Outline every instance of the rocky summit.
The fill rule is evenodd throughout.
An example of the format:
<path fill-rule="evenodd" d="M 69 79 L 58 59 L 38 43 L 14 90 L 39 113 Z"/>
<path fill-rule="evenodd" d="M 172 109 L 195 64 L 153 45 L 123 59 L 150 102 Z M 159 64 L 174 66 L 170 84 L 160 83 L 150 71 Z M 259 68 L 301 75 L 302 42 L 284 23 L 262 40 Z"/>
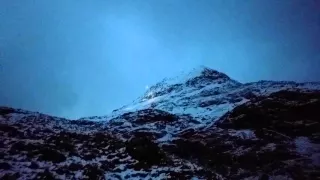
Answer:
<path fill-rule="evenodd" d="M 243 84 L 232 79 L 225 74 L 205 67 L 201 67 L 173 78 L 167 78 L 148 89 L 146 93 L 129 104 L 122 107 L 105 116 L 97 117 L 87 117 L 76 120 L 70 120 L 29 111 L 7 107 L 0 107 L 0 179 L 7 179 L 116 179 L 155 179 L 196 180 L 203 179 L 236 180 L 240 179 L 249 180 L 296 180 L 320 179 L 320 83 L 300 83 L 284 81 L 262 81 Z"/>

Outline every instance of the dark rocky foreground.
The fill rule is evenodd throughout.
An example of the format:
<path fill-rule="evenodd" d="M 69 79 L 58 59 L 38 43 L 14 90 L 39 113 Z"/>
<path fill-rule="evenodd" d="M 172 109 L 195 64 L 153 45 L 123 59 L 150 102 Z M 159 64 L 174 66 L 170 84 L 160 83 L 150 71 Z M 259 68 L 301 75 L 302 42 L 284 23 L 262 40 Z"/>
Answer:
<path fill-rule="evenodd" d="M 256 97 L 226 113 L 213 125 L 201 125 L 197 119 L 187 115 L 176 115 L 155 109 L 147 109 L 124 114 L 108 122 L 73 121 L 26 111 L 4 107 L 0 108 L 0 179 L 7 179 L 213 179 L 254 179 L 258 180 L 279 179 L 320 179 L 320 92 L 279 91 L 266 96 Z"/>

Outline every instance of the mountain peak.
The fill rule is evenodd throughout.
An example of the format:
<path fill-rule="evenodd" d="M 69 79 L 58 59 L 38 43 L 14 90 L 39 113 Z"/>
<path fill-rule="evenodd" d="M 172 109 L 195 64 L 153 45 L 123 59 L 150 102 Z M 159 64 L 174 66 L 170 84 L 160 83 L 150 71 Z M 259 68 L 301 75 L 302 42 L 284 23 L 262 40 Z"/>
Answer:
<path fill-rule="evenodd" d="M 199 73 L 200 71 L 200 76 L 204 76 L 207 77 L 209 76 L 219 78 L 223 78 L 230 79 L 227 75 L 223 73 L 208 67 L 204 66 L 200 66 L 198 67 L 193 69 L 193 71 L 194 71 Z"/>
<path fill-rule="evenodd" d="M 223 73 L 205 66 L 199 66 L 194 68 L 189 71 L 183 71 L 177 76 L 170 78 L 165 78 L 160 82 L 152 86 L 147 90 L 142 98 L 143 100 L 152 99 L 158 96 L 163 96 L 161 95 L 169 94 L 172 92 L 179 92 L 184 89 L 184 91 L 188 89 L 192 91 L 193 88 L 199 90 L 207 86 L 215 87 L 228 86 L 236 86 L 242 84 L 234 80 L 233 80 Z"/>
<path fill-rule="evenodd" d="M 200 72 L 207 71 L 217 71 L 213 69 L 203 65 L 199 65 L 199 66 L 192 68 L 190 72 L 197 72 L 195 71 L 202 73 Z"/>
<path fill-rule="evenodd" d="M 219 79 L 230 80 L 230 79 L 227 75 L 223 73 L 205 66 L 201 65 L 192 69 L 189 71 L 184 71 L 180 72 L 178 76 L 170 78 L 166 78 L 164 79 L 159 83 L 164 84 L 170 85 L 179 84 L 183 84 L 199 78 L 210 80 L 210 81 Z"/>

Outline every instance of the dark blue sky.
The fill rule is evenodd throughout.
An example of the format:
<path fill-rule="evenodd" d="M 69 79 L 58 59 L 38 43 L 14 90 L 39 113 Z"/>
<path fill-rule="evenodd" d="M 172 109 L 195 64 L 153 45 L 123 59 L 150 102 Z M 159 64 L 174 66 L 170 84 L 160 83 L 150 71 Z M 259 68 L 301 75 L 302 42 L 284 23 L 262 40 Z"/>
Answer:
<path fill-rule="evenodd" d="M 135 99 L 144 92 L 147 85 L 151 85 L 165 77 L 174 75 L 183 70 L 187 70 L 200 65 L 204 65 L 225 72 L 231 77 L 242 82 L 255 81 L 262 79 L 275 80 L 320 81 L 320 3 L 316 0 L 169 0 L 60 0 L 51 1 L 45 0 L 22 1 L 0 0 L 0 105 L 5 105 L 39 111 L 55 115 L 73 118 L 92 115 L 103 115 Z"/>

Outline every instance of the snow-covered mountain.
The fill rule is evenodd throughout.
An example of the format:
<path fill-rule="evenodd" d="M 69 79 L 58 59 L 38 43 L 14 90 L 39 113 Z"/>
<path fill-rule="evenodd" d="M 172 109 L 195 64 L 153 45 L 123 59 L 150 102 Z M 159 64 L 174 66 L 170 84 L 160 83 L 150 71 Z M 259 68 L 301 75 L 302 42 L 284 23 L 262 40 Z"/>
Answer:
<path fill-rule="evenodd" d="M 235 107 L 248 101 L 257 96 L 264 96 L 282 90 L 313 90 L 320 89 L 320 83 L 298 83 L 290 81 L 262 81 L 243 84 L 232 79 L 223 73 L 203 66 L 200 66 L 189 72 L 183 72 L 178 76 L 171 78 L 166 78 L 148 89 L 143 96 L 138 98 L 130 104 L 126 105 L 119 109 L 114 110 L 112 113 L 106 116 L 99 116 L 80 118 L 82 119 L 98 121 L 107 121 L 120 115 L 127 112 L 132 112 L 149 108 L 161 110 L 175 114 L 188 114 L 195 118 L 199 121 L 204 124 L 212 123 L 227 112 L 232 110 Z"/>
<path fill-rule="evenodd" d="M 205 67 L 201 67 L 173 78 L 167 78 L 153 86 L 143 95 L 128 105 L 114 111 L 109 115 L 101 117 L 90 117 L 77 120 L 69 120 L 29 111 L 5 107 L 0 107 L 0 179 L 6 179 L 184 179 L 247 179 L 255 179 L 259 180 L 270 179 L 320 179 L 320 83 L 306 83 L 263 81 L 244 84 L 233 80 L 223 73 Z"/>

